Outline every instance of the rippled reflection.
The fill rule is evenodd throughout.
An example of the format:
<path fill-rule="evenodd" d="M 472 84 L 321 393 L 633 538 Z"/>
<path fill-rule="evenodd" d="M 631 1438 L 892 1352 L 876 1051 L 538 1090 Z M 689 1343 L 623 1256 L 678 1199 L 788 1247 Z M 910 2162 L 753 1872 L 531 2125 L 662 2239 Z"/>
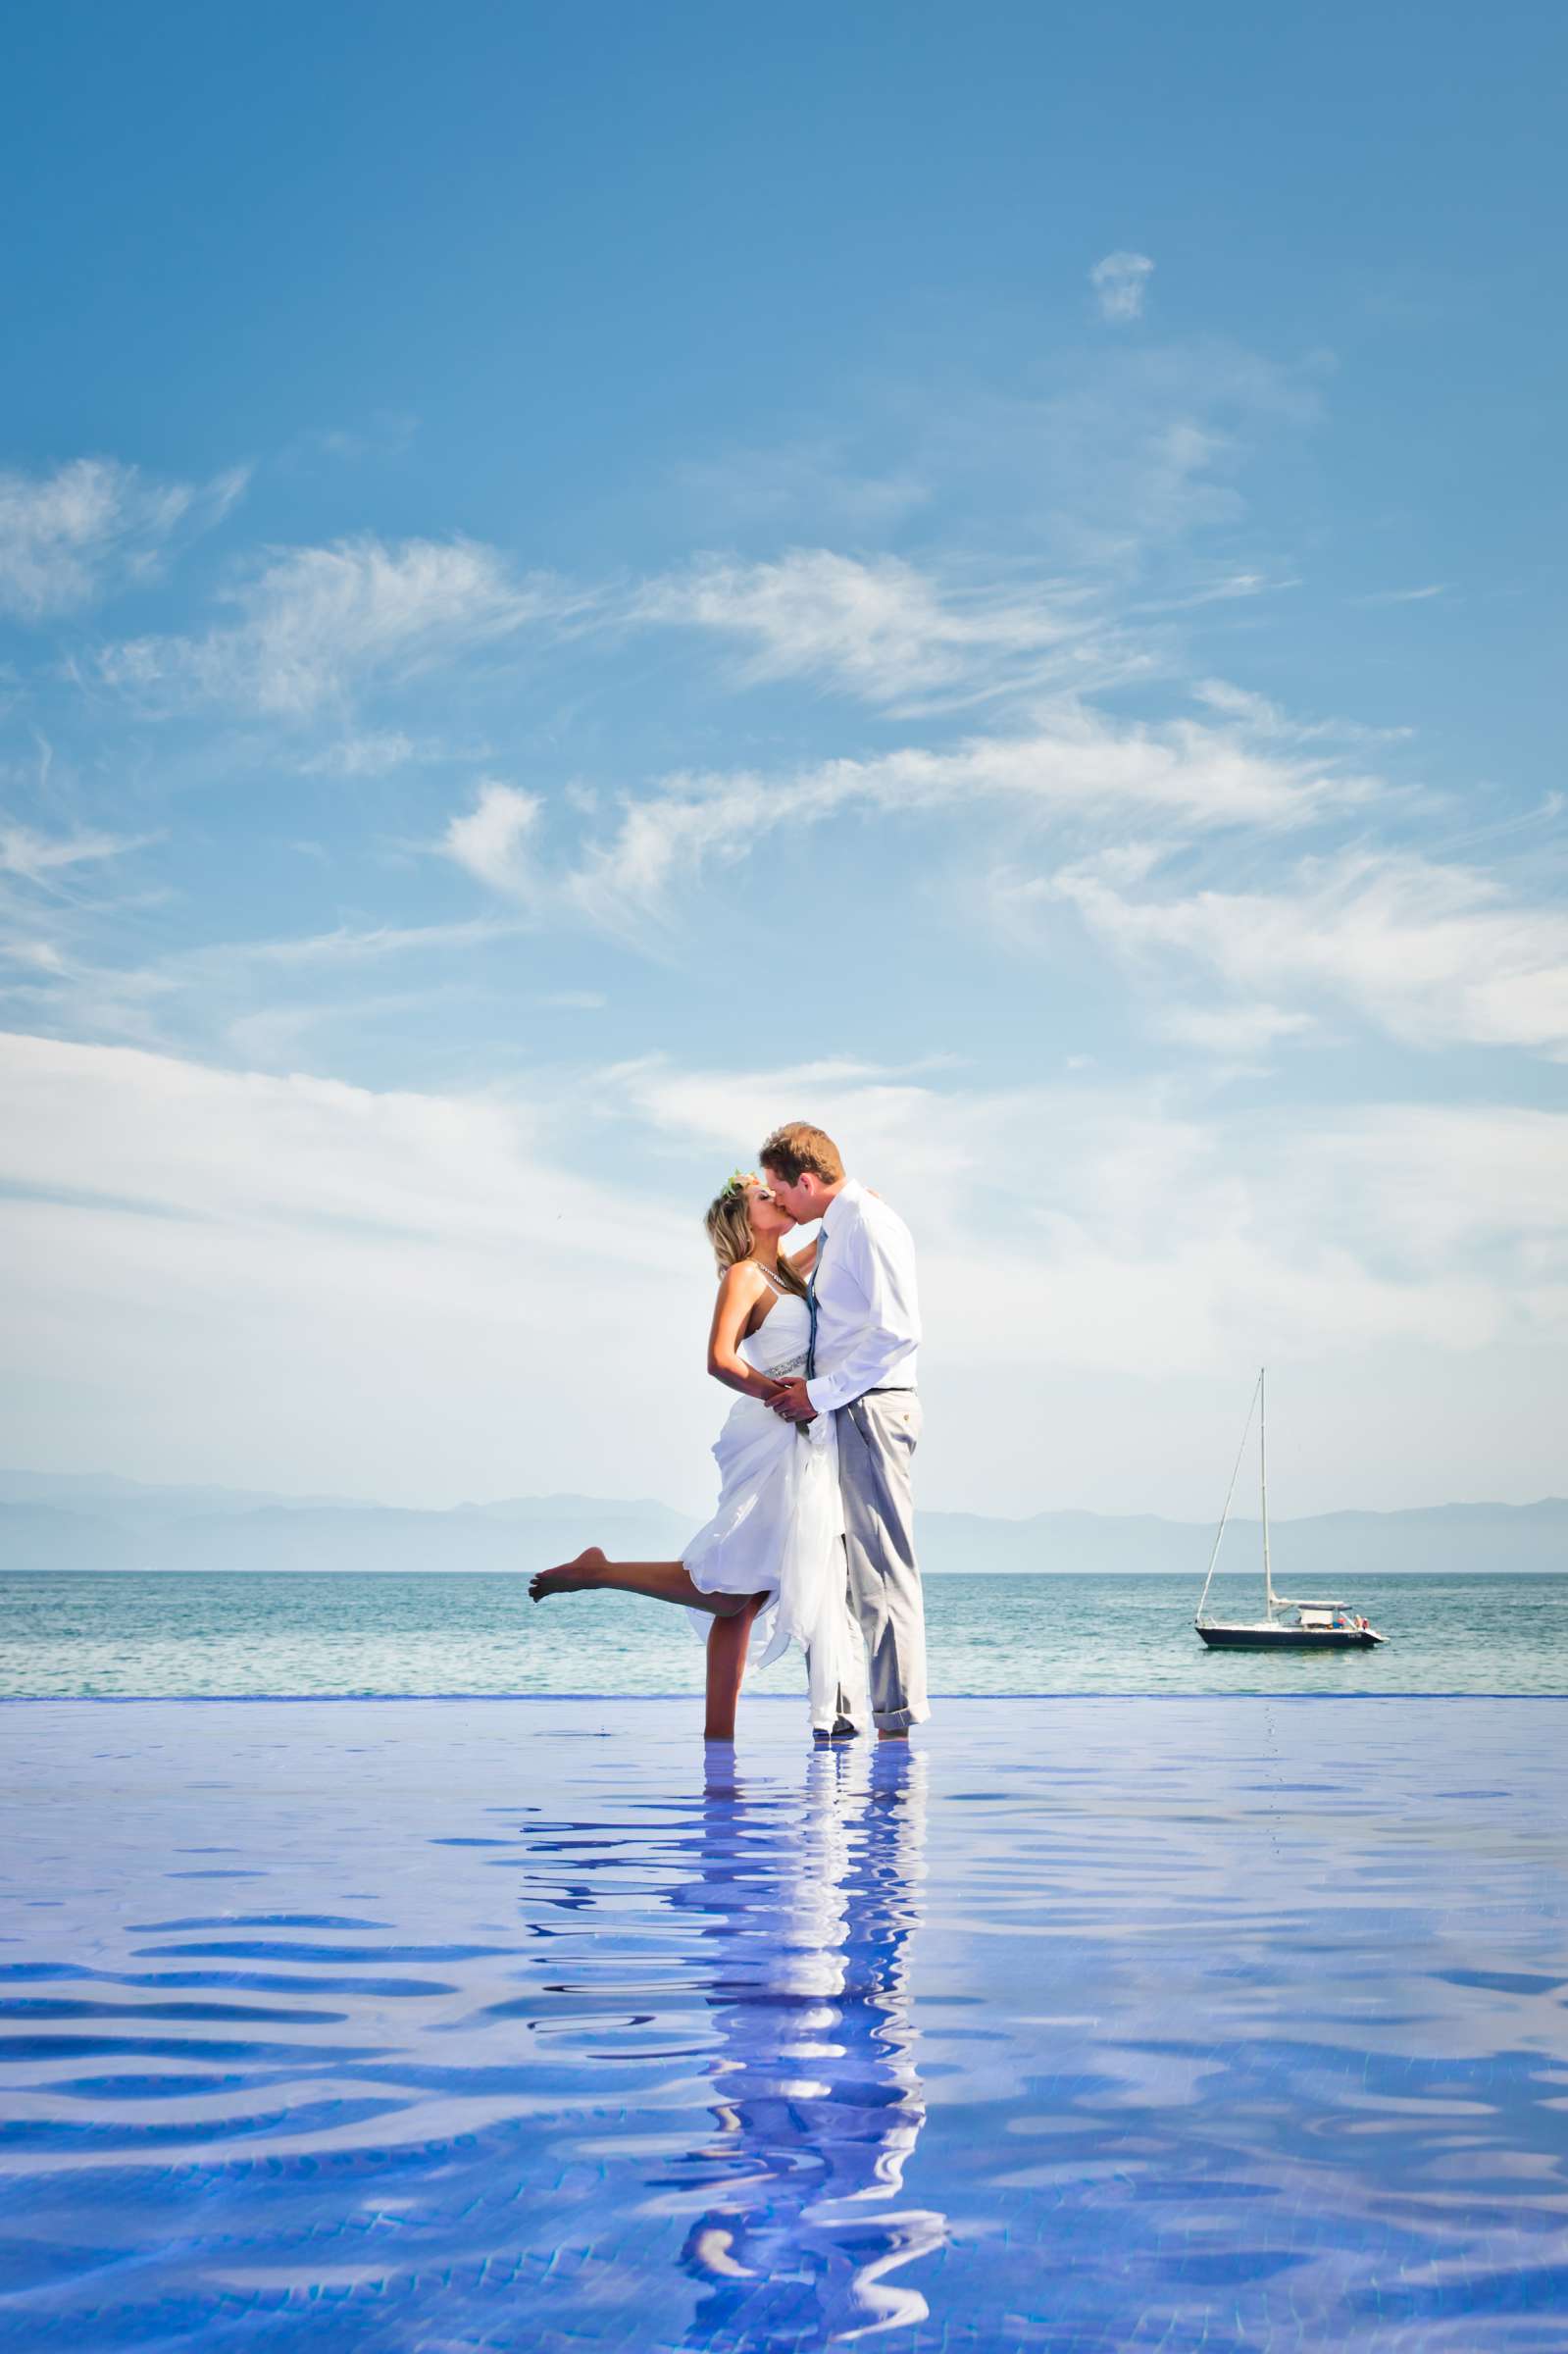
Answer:
<path fill-rule="evenodd" d="M 744 1778 L 715 1751 L 704 1793 L 702 1868 L 669 1902 L 700 1919 L 697 1948 L 716 1980 L 707 1999 L 722 2041 L 714 2068 L 713 2132 L 676 2172 L 705 2199 L 683 2255 L 704 2292 L 684 2344 L 701 2348 L 843 2341 L 927 2318 L 926 2298 L 898 2275 L 944 2239 L 943 2216 L 903 2200 L 903 2175 L 926 2119 L 910 2004 L 909 1941 L 918 1924 L 925 1829 L 925 1758 L 899 1743 L 873 1752 L 820 1752 L 811 1758 L 802 1816 L 749 1798 Z"/>
<path fill-rule="evenodd" d="M 922 1729 L 922 1749 L 803 1753 L 796 1711 L 753 1710 L 739 1768 L 702 1749 L 683 1706 L 55 1706 L 0 1712 L 0 2344 L 29 2354 L 796 2354 L 866 2338 L 892 2354 L 1562 2354 L 1568 2282 L 1568 1878 L 1560 1786 L 1568 1703 L 976 1703 Z"/>

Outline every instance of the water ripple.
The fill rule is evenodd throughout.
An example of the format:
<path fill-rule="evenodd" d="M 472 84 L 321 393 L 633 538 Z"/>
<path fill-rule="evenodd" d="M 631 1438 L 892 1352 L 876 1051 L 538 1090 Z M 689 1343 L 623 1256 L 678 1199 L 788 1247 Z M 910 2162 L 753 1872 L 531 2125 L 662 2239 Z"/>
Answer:
<path fill-rule="evenodd" d="M 762 1711 L 738 1765 L 696 1741 L 683 1707 L 618 1719 L 551 1704 L 124 1711 L 109 1757 L 90 1708 L 49 1705 L 0 1718 L 15 1751 L 1 1830 L 12 1889 L 0 2009 L 0 2330 L 27 2353 L 177 2349 L 448 2354 L 457 2348 L 772 2354 L 878 2339 L 899 2354 L 1157 2348 L 1164 2354 L 1559 2354 L 1568 2267 L 1568 1929 L 1551 1745 L 1568 1723 L 1505 1702 L 1282 1710 L 1268 1703 L 994 1703 L 938 1716 L 921 1749 L 802 1754 L 794 1719 Z M 254 1909 L 167 1918 L 169 1860 L 219 1834 L 266 1892 Z"/>

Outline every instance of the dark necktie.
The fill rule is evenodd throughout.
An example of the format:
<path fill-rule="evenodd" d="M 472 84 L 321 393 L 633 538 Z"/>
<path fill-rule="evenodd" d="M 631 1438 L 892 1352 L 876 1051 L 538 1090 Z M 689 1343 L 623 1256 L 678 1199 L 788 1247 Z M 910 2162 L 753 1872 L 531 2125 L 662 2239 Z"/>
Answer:
<path fill-rule="evenodd" d="M 819 1237 L 817 1252 L 807 1289 L 807 1305 L 810 1318 L 805 1379 L 809 1382 L 815 1375 L 818 1326 L 817 1282 L 829 1239 L 825 1231 Z"/>

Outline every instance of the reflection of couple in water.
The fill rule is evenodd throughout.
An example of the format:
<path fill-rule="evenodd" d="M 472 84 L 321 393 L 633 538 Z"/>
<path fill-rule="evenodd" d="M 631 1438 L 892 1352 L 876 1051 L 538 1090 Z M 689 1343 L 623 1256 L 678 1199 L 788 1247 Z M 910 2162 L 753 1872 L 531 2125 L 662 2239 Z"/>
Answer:
<path fill-rule="evenodd" d="M 682 2209 L 702 2206 L 686 2236 L 683 2262 L 703 2292 L 683 2343 L 708 2349 L 806 2348 L 924 2320 L 926 2299 L 892 2276 L 943 2242 L 944 2218 L 907 2201 L 902 2178 L 926 2118 L 908 1988 L 908 1941 L 919 1918 L 926 1760 L 899 1743 L 867 1756 L 825 1751 L 809 1761 L 804 1809 L 776 1784 L 747 1784 L 722 1751 L 708 1752 L 700 1870 L 667 1899 L 699 1919 L 695 1950 L 706 1976 L 714 2030 L 712 2136 L 677 2165 Z"/>
<path fill-rule="evenodd" d="M 706 1775 L 695 1871 L 664 1900 L 683 1914 L 714 2034 L 712 2135 L 675 2164 L 674 2190 L 690 2223 L 683 2260 L 701 2292 L 683 2344 L 725 2354 L 818 2346 L 924 2320 L 926 2300 L 894 2275 L 943 2242 L 943 2217 L 907 2201 L 903 2178 L 925 2119 L 908 1987 L 908 1939 L 918 1919 L 926 1763 L 905 1738 L 928 1715 L 923 1603 L 913 1541 L 911 1464 L 921 1425 L 915 1360 L 920 1335 L 913 1244 L 901 1219 L 846 1173 L 836 1146 L 820 1130 L 795 1122 L 762 1146 L 760 1177 L 736 1172 L 711 1205 L 705 1222 L 720 1273 L 707 1366 L 736 1397 L 714 1451 L 722 1476 L 718 1510 L 676 1561 L 612 1561 L 595 1546 L 531 1580 L 534 1601 L 582 1589 L 632 1592 L 687 1608 L 708 1639 Z M 753 1641 L 764 1664 L 797 1642 L 806 1656 L 812 1726 L 822 1745 L 808 1763 L 804 1802 L 775 1782 L 743 1780 L 731 1751 L 739 1687 Z M 785 1254 L 783 1239 L 806 1223 L 818 1230 L 805 1249 Z M 873 1750 L 835 1746 L 875 1724 Z"/>
<path fill-rule="evenodd" d="M 736 1172 L 711 1205 L 705 1222 L 721 1274 L 708 1350 L 708 1371 L 737 1396 L 714 1449 L 722 1479 L 718 1510 L 676 1561 L 611 1561 L 596 1546 L 531 1579 L 534 1601 L 570 1591 L 618 1589 L 683 1606 L 698 1617 L 708 1643 L 706 1730 L 710 1738 L 733 1740 L 737 1698 L 753 1635 L 765 1665 L 794 1641 L 806 1655 L 813 1731 L 826 1742 L 875 1726 L 883 1742 L 897 1742 L 928 1715 L 922 1590 L 914 1545 L 910 1467 L 921 1429 L 915 1363 L 920 1335 L 913 1242 L 903 1221 L 874 1193 L 847 1176 L 834 1140 L 802 1122 L 778 1129 L 762 1147 L 760 1177 Z M 784 1237 L 812 1222 L 818 1233 L 802 1251 L 783 1252 Z"/>

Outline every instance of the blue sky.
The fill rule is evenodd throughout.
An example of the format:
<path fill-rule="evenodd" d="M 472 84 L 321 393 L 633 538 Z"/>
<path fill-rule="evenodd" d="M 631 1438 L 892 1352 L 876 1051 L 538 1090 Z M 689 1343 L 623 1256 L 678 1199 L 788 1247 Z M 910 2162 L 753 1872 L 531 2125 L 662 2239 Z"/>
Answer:
<path fill-rule="evenodd" d="M 1283 1510 L 1559 1489 L 1563 1322 L 1568 1318 L 1568 926 L 1554 662 L 1562 625 L 1560 12 L 1543 7 L 1065 12 L 986 4 L 747 18 L 720 8 L 36 11 L 4 101 L 5 315 L 16 326 L 0 434 L 0 993 L 9 1454 L 34 1465 L 433 1501 L 578 1487 L 703 1506 L 717 1396 L 700 1376 L 709 1282 L 693 1216 L 778 1116 L 818 1116 L 918 1228 L 930 1294 L 928 1502 L 976 1509 L 1210 1510 L 1258 1360 L 1274 1365 Z"/>

